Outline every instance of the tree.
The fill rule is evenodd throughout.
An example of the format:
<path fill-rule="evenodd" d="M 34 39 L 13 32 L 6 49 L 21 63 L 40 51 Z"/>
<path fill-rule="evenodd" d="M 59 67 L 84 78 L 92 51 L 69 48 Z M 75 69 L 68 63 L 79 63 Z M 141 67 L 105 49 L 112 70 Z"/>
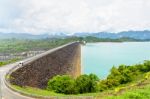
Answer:
<path fill-rule="evenodd" d="M 74 79 L 67 75 L 59 76 L 60 75 L 56 76 L 48 81 L 48 84 L 47 89 L 49 90 L 53 90 L 58 93 L 71 94 L 72 94 L 76 93 L 75 84 L 75 80 Z"/>
<path fill-rule="evenodd" d="M 76 79 L 76 86 L 79 93 L 85 93 L 89 92 L 89 88 L 90 78 L 89 79 L 88 75 L 85 74 L 80 76 Z"/>
<path fill-rule="evenodd" d="M 99 80 L 99 79 L 95 74 L 91 74 L 89 75 L 90 81 L 90 82 L 89 86 L 90 84 L 89 88 L 89 92 L 94 92 L 98 91 L 98 84 L 97 84 Z"/>
<path fill-rule="evenodd" d="M 96 92 L 98 89 L 98 85 L 97 84 L 98 80 L 99 80 L 97 76 L 93 74 L 87 75 L 86 74 L 79 76 L 76 80 L 76 86 L 79 93 L 85 93 L 92 92 Z"/>

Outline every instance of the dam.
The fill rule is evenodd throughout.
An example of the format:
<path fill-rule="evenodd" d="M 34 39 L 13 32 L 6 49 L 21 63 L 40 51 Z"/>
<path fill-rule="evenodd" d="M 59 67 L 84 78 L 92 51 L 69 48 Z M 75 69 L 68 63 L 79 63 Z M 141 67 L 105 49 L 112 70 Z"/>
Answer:
<path fill-rule="evenodd" d="M 70 75 L 75 78 L 79 76 L 81 73 L 81 46 L 80 42 L 72 42 L 74 43 L 67 44 L 57 49 L 47 51 L 42 54 L 37 56 L 24 64 L 23 65 L 22 67 L 18 68 L 10 74 L 9 82 L 12 84 L 22 86 L 27 86 L 39 88 L 46 88 L 48 80 L 53 77 L 57 75 Z"/>

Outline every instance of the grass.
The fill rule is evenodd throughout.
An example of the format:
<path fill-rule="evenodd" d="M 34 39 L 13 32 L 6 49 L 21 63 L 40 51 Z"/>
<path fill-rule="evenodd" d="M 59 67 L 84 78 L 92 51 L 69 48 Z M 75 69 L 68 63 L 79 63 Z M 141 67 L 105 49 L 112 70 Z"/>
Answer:
<path fill-rule="evenodd" d="M 150 99 L 150 88 L 150 84 L 148 85 L 147 85 L 143 87 L 134 87 L 130 89 L 124 90 L 124 92 L 120 94 L 120 93 L 115 91 L 116 89 L 104 91 L 105 92 L 91 93 L 80 94 L 74 95 L 68 95 L 56 93 L 52 91 L 49 91 L 36 88 L 28 87 L 22 87 L 14 85 L 12 85 L 14 89 L 22 91 L 26 93 L 34 95 L 39 96 L 39 95 L 42 96 L 57 96 L 61 97 L 74 96 L 92 96 L 96 98 L 94 99 Z M 118 87 L 119 89 L 123 88 L 127 88 L 125 87 L 119 87 L 121 88 Z M 149 97 L 149 98 L 145 98 L 145 97 Z M 138 97 L 140 98 L 137 98 Z"/>
<path fill-rule="evenodd" d="M 58 96 L 62 97 L 73 96 L 95 96 L 99 94 L 97 93 L 88 93 L 82 94 L 72 95 L 68 95 L 52 92 L 54 91 L 50 91 L 42 89 L 41 89 L 30 87 L 21 87 L 16 85 L 12 85 L 12 88 L 26 93 L 29 94 L 36 95 L 37 96 L 41 95 L 39 96 Z"/>
<path fill-rule="evenodd" d="M 29 94 L 37 95 L 46 96 L 65 96 L 63 94 L 59 94 L 52 91 L 49 91 L 36 88 L 28 87 L 21 87 L 16 85 L 12 85 L 13 88 L 17 90 L 25 92 Z"/>
<path fill-rule="evenodd" d="M 150 72 L 149 72 L 145 74 L 145 77 L 136 83 L 135 82 L 127 86 L 126 86 L 121 90 L 117 92 L 113 91 L 115 92 L 112 92 L 110 96 L 108 95 L 107 97 L 106 95 L 104 99 L 150 99 Z"/>
<path fill-rule="evenodd" d="M 61 97 L 80 96 L 86 96 L 84 97 L 92 96 L 96 98 L 94 99 L 150 99 L 150 85 L 144 87 L 143 89 L 139 88 L 134 88 L 130 90 L 124 92 L 123 94 L 119 95 L 115 95 L 115 91 L 113 90 L 109 90 L 104 92 L 94 93 L 79 94 L 75 95 L 68 95 L 56 93 L 52 91 L 43 90 L 35 88 L 29 87 L 22 87 L 14 85 L 11 86 L 14 88 L 14 89 L 22 91 L 26 93 L 38 96 L 40 95 L 41 96 L 50 96 L 48 97 L 53 96 L 51 97 L 56 96 Z"/>
<path fill-rule="evenodd" d="M 109 96 L 105 98 L 108 99 L 150 99 L 150 84 L 143 87 L 135 88 L 134 88 L 130 90 L 125 91 L 123 94 L 115 96 Z"/>
<path fill-rule="evenodd" d="M 15 58 L 13 59 L 1 62 L 0 60 L 0 67 L 1 67 L 8 64 L 16 62 L 21 59 L 18 58 Z"/>

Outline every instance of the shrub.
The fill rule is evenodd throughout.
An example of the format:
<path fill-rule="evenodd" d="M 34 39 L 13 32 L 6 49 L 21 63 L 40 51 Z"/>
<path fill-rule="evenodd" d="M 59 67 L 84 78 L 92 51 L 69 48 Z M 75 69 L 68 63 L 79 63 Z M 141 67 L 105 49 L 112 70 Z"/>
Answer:
<path fill-rule="evenodd" d="M 49 80 L 48 83 L 47 89 L 49 90 L 53 90 L 58 93 L 71 94 L 75 94 L 76 93 L 75 84 L 75 80 L 69 76 L 68 75 L 58 76 L 60 75 L 56 76 L 52 79 Z"/>
<path fill-rule="evenodd" d="M 71 94 L 81 93 L 94 92 L 98 91 L 98 87 L 97 83 L 99 80 L 99 79 L 96 75 L 92 74 L 88 75 L 83 75 L 79 76 L 76 80 L 67 75 L 59 76 L 59 75 L 54 77 L 48 81 L 47 90 L 52 90 L 58 93 Z"/>
<path fill-rule="evenodd" d="M 109 75 L 108 75 L 107 79 L 103 80 L 99 82 L 99 90 L 101 91 L 113 88 L 122 84 L 124 84 L 132 81 L 134 77 L 135 74 L 137 74 L 137 68 L 132 68 L 129 66 L 124 65 L 120 65 L 118 68 L 114 67 L 112 67 L 112 68 Z M 136 72 L 133 72 L 134 71 Z"/>
<path fill-rule="evenodd" d="M 89 91 L 91 92 L 95 92 L 99 90 L 98 87 L 98 83 L 99 79 L 95 74 L 91 74 L 89 75 L 90 81 L 90 85 L 89 83 L 90 87 L 89 85 Z"/>
<path fill-rule="evenodd" d="M 109 89 L 113 89 L 113 88 L 122 84 L 125 84 L 132 81 L 132 80 L 136 79 L 137 75 L 145 73 L 149 71 L 150 71 L 150 61 L 144 61 L 144 63 L 142 64 L 138 64 L 130 66 L 125 65 L 121 65 L 117 68 L 113 66 L 111 70 L 109 75 L 108 75 L 107 79 L 99 81 L 99 79 L 96 75 L 92 74 L 88 75 L 85 74 L 78 77 L 76 78 L 78 79 L 74 79 L 67 75 L 59 76 L 54 77 L 54 78 L 49 80 L 47 88 L 49 90 L 53 90 L 58 93 L 70 94 L 81 93 L 86 93 L 95 92 L 99 90 L 99 91 L 103 91 Z M 147 79 L 149 75 L 147 74 L 145 77 L 145 79 Z"/>
<path fill-rule="evenodd" d="M 83 75 L 79 76 L 76 80 L 76 86 L 79 93 L 84 93 L 89 92 L 89 88 L 90 78 L 89 79 L 88 75 Z"/>
<path fill-rule="evenodd" d="M 99 80 L 97 76 L 93 74 L 89 74 L 91 75 L 83 75 L 79 76 L 76 80 L 76 86 L 79 93 L 85 93 L 92 92 L 96 92 L 98 89 L 98 83 L 97 85 L 98 80 Z"/>

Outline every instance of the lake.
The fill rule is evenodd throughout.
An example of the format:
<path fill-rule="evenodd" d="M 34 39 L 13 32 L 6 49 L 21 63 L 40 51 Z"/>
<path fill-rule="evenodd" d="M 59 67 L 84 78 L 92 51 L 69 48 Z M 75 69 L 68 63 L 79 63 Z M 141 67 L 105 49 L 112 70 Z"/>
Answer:
<path fill-rule="evenodd" d="M 84 46 L 82 46 L 82 51 L 81 49 L 82 55 L 81 59 L 82 65 L 82 73 L 87 74 L 93 73 L 97 75 L 102 79 L 106 78 L 109 73 L 112 66 L 118 66 L 122 64 L 130 65 L 134 64 L 141 63 L 145 60 L 150 60 L 150 42 L 132 42 L 114 43 L 108 42 L 106 43 L 88 43 Z"/>

